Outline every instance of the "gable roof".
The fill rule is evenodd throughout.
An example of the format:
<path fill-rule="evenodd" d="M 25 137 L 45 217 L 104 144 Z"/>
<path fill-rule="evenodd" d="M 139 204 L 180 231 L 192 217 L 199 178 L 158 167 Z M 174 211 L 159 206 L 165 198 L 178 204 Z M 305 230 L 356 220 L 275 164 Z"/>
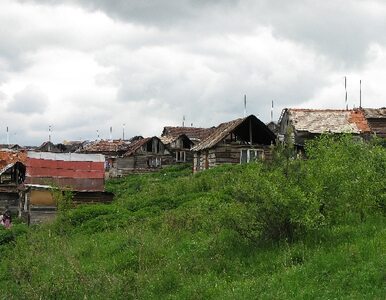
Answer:
<path fill-rule="evenodd" d="M 152 139 L 152 137 L 148 137 L 146 138 L 140 139 L 133 142 L 129 145 L 127 152 L 124 153 L 123 157 L 129 156 L 133 154 L 140 148 L 145 144 Z"/>
<path fill-rule="evenodd" d="M 185 134 L 180 134 L 182 135 L 171 135 L 163 136 L 159 137 L 163 144 L 167 145 L 175 141 L 180 138 L 185 138 L 189 140 L 190 141 L 189 137 Z"/>
<path fill-rule="evenodd" d="M 192 148 L 192 151 L 199 151 L 213 147 L 234 131 L 238 131 L 237 133 L 239 136 L 247 141 L 249 141 L 249 121 L 253 123 L 253 128 L 258 128 L 258 132 L 255 130 L 252 131 L 252 141 L 255 143 L 270 145 L 271 143 L 275 141 L 275 134 L 262 122 L 254 115 L 249 115 L 251 116 L 230 121 L 231 122 L 222 123 L 214 129 L 212 133 L 205 139 L 197 145 Z"/>
<path fill-rule="evenodd" d="M 348 110 L 318 109 L 285 109 L 283 114 L 287 113 L 290 121 L 296 131 L 301 131 L 318 134 L 326 132 L 337 133 L 352 133 L 356 134 L 370 132 L 370 129 L 364 114 L 362 110 L 358 109 Z M 282 118 L 278 121 L 281 122 Z"/>
<path fill-rule="evenodd" d="M 164 128 L 161 136 L 167 136 L 172 137 L 176 139 L 183 134 L 184 134 L 191 140 L 196 140 L 200 141 L 204 139 L 210 135 L 213 131 L 215 127 L 208 128 L 186 127 L 181 127 L 165 126 Z"/>

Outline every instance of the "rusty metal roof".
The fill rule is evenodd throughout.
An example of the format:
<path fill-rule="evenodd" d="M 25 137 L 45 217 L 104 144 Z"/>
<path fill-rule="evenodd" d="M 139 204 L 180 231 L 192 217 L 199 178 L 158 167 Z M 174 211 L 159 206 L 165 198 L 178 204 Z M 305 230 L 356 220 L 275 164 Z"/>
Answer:
<path fill-rule="evenodd" d="M 127 141 L 119 139 L 120 140 L 100 140 L 94 141 L 84 145 L 81 150 L 80 149 L 75 152 L 95 153 L 99 153 L 120 152 L 126 152 L 129 147 L 130 143 Z"/>
<path fill-rule="evenodd" d="M 208 128 L 186 127 L 178 127 L 166 126 L 164 128 L 161 136 L 166 136 L 173 137 L 176 139 L 183 134 L 184 134 L 191 140 L 198 140 L 198 141 L 202 140 L 206 138 L 213 132 L 215 128 L 214 127 Z"/>
<path fill-rule="evenodd" d="M 349 110 L 316 109 L 286 109 L 286 111 L 289 115 L 289 119 L 296 131 L 303 131 L 313 133 L 322 133 L 326 132 L 337 133 L 353 133 L 357 134 L 371 131 L 365 117 L 363 111 L 359 109 Z"/>
<path fill-rule="evenodd" d="M 225 123 L 221 123 L 219 126 L 215 127 L 211 134 L 207 138 L 197 145 L 192 148 L 192 151 L 199 151 L 211 148 L 217 144 L 225 138 L 231 133 L 238 129 L 245 121 L 250 120 L 253 122 L 254 132 L 253 141 L 264 144 L 269 144 L 275 140 L 275 136 L 273 132 L 262 122 L 258 118 L 251 114 L 250 116 L 243 118 L 236 119 Z M 256 133 L 256 127 L 260 131 Z M 249 129 L 246 135 L 249 136 Z"/>

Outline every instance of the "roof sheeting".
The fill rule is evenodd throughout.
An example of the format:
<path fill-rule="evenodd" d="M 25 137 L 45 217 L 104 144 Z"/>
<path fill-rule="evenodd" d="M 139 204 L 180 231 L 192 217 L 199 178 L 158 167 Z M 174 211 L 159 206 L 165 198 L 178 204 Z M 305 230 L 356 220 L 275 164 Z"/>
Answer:
<path fill-rule="evenodd" d="M 104 155 L 100 154 L 91 154 L 69 153 L 61 153 L 43 152 L 39 152 L 29 151 L 27 152 L 28 158 L 40 159 L 49 160 L 65 161 L 80 162 L 103 162 L 106 160 L 105 159 Z"/>
<path fill-rule="evenodd" d="M 339 133 L 353 133 L 357 134 L 367 132 L 371 132 L 362 110 L 333 110 L 295 109 L 286 109 L 291 123 L 296 131 L 301 131 L 319 134 L 324 132 Z"/>
<path fill-rule="evenodd" d="M 265 144 L 270 144 L 275 141 L 275 136 L 273 132 L 262 122 L 258 118 L 251 114 L 250 116 L 243 118 L 236 119 L 229 122 L 223 123 L 216 127 L 208 137 L 196 146 L 192 148 L 192 151 L 200 151 L 206 149 L 212 148 L 225 138 L 231 133 L 235 131 L 244 125 L 247 125 L 246 122 L 251 120 L 252 124 L 252 140 L 254 143 Z M 249 139 L 249 127 L 246 134 L 239 133 L 247 142 Z"/>

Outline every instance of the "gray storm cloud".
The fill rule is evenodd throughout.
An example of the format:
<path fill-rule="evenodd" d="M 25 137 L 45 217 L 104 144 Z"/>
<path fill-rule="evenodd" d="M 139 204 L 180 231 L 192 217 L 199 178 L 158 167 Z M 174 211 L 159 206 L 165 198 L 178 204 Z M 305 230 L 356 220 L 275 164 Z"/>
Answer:
<path fill-rule="evenodd" d="M 247 112 L 256 114 L 264 121 L 269 121 L 271 100 L 275 101 L 275 119 L 285 106 L 341 107 L 338 99 L 343 99 L 343 78 L 348 74 L 351 90 L 354 83 L 363 78 L 366 104 L 379 106 L 386 92 L 381 83 L 386 65 L 385 45 L 386 5 L 383 1 L 313 1 L 303 0 L 253 1 L 133 0 L 62 0 L 22 0 L 16 1 L 4 0 L 0 8 L 0 39 L 6 42 L 0 44 L 0 90 L 8 97 L 0 102 L 0 111 L 8 124 L 20 117 L 25 125 L 24 133 L 29 144 L 34 138 L 39 145 L 45 137 L 48 124 L 54 125 L 56 139 L 96 138 L 96 130 L 107 135 L 111 125 L 118 137 L 119 129 L 125 122 L 127 135 L 158 135 L 164 125 L 178 125 L 185 115 L 187 123 L 202 126 L 211 126 L 241 116 L 243 112 L 243 94 L 247 95 Z M 23 89 L 31 82 L 42 90 Z"/>

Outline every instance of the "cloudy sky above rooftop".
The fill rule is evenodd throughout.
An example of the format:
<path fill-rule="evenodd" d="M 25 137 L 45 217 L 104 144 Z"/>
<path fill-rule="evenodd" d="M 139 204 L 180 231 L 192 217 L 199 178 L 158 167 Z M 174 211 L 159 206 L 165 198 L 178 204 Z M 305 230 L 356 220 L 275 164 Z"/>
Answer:
<path fill-rule="evenodd" d="M 109 138 L 109 126 L 113 126 L 113 138 L 122 138 L 122 128 L 125 123 L 126 137 L 137 135 L 159 135 L 165 125 L 181 125 L 183 116 L 187 125 L 206 127 L 243 116 L 243 95 L 247 94 L 247 113 L 256 115 L 265 122 L 270 121 L 270 105 L 274 99 L 274 119 L 278 120 L 282 107 L 324 108 L 345 108 L 344 75 L 348 80 L 348 103 L 350 108 L 359 106 L 359 80 L 362 79 L 363 107 L 386 107 L 386 1 L 328 0 L 319 1 L 303 0 L 239 0 L 171 0 L 167 1 L 151 0 L 0 0 L 0 143 L 6 143 L 6 126 L 10 127 L 10 143 L 37 145 L 48 139 L 48 126 L 52 126 L 53 141 L 95 139 L 99 130 L 100 138 Z"/>

